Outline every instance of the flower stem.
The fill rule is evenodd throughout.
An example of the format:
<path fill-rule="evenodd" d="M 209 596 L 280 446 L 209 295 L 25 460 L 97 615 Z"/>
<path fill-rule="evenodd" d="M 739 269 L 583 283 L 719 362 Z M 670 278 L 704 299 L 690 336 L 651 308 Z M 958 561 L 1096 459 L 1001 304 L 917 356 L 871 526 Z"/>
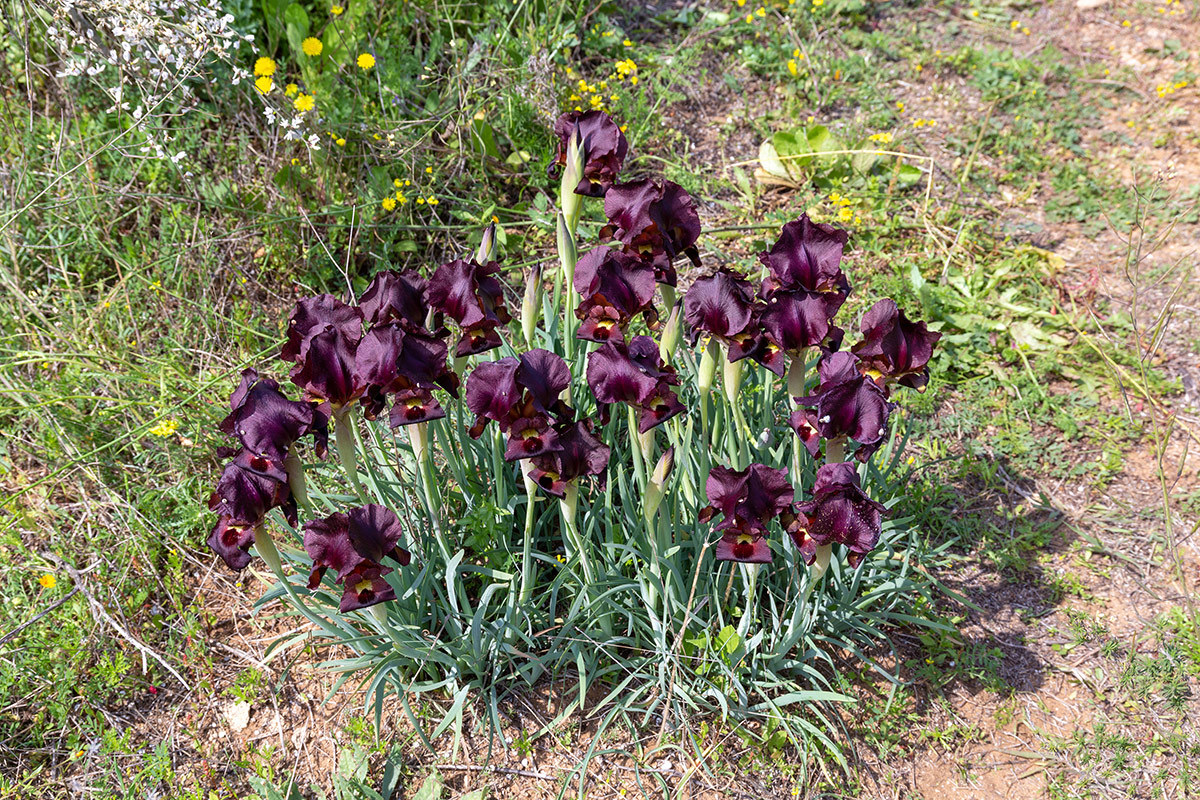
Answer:
<path fill-rule="evenodd" d="M 644 491 L 647 483 L 646 468 L 641 438 L 638 431 L 638 425 L 636 412 L 633 406 L 627 404 L 627 422 L 629 433 L 635 473 L 635 477 L 639 491 Z"/>
<path fill-rule="evenodd" d="M 745 599 L 742 618 L 739 622 L 737 632 L 741 640 L 745 641 L 751 623 L 757 616 L 757 597 L 756 586 L 761 564 L 751 563 L 740 564 L 745 584 Z"/>
<path fill-rule="evenodd" d="M 427 512 L 432 522 L 435 541 L 444 559 L 449 562 L 451 554 L 445 538 L 440 516 L 441 506 L 439 489 L 433 474 L 432 455 L 429 445 L 428 423 L 421 422 L 409 426 L 411 445 L 418 465 L 419 477 Z"/>
<path fill-rule="evenodd" d="M 564 497 L 560 499 L 559 506 L 563 524 L 564 536 L 569 548 L 568 555 L 574 554 L 578 556 L 584 579 L 584 590 L 589 606 L 596 607 L 592 596 L 596 585 L 596 578 L 587 548 L 577 527 L 578 485 L 573 481 L 567 483 L 564 493 Z M 607 637 L 612 635 L 612 623 L 608 614 L 603 614 L 600 618 L 600 627 Z"/>
<path fill-rule="evenodd" d="M 531 598 L 535 581 L 535 571 L 532 553 L 534 526 L 536 520 L 535 509 L 535 502 L 537 495 L 537 484 L 528 476 L 528 471 L 532 466 L 531 462 L 527 459 L 521 462 L 524 486 L 527 498 L 524 537 L 522 548 L 521 582 L 518 602 L 523 607 L 527 606 Z"/>
<path fill-rule="evenodd" d="M 347 408 L 334 413 L 335 445 L 342 468 L 351 487 L 361 502 L 366 503 L 366 496 L 358 476 L 356 443 L 352 419 L 349 415 Z"/>
<path fill-rule="evenodd" d="M 288 476 L 291 493 L 306 516 L 312 513 L 312 505 L 307 492 L 304 467 L 294 445 L 288 449 L 283 465 Z"/>

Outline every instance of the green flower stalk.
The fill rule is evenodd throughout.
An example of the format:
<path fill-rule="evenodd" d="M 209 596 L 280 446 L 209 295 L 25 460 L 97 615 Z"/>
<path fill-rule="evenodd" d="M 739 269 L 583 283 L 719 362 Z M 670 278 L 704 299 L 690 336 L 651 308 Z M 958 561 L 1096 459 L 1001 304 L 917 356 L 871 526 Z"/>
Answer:
<path fill-rule="evenodd" d="M 418 476 L 427 510 L 433 525 L 434 539 L 444 559 L 449 562 L 451 558 L 451 551 L 446 541 L 440 516 L 441 509 L 440 494 L 433 472 L 432 455 L 429 444 L 428 422 L 420 422 L 408 426 L 410 441 L 418 469 Z"/>
<path fill-rule="evenodd" d="M 787 383 L 789 396 L 794 399 L 806 396 L 805 384 L 806 378 L 805 372 L 806 368 L 806 360 L 802 353 L 801 355 L 792 358 L 787 375 Z"/>
<path fill-rule="evenodd" d="M 306 479 L 303 464 L 296 451 L 294 443 L 288 450 L 283 463 L 284 468 L 288 476 L 289 487 L 299 506 L 307 514 L 313 510 L 307 491 Z"/>
<path fill-rule="evenodd" d="M 575 236 L 563 214 L 560 212 L 557 217 L 556 232 L 556 240 L 557 250 L 565 279 L 566 291 L 570 294 L 574 292 L 573 285 L 575 270 L 578 259 L 578 252 Z"/>
<path fill-rule="evenodd" d="M 254 527 L 254 541 L 257 552 L 273 573 L 286 584 L 286 580 L 283 576 L 280 555 L 275 543 L 266 529 L 265 524 L 260 524 Z"/>
<path fill-rule="evenodd" d="M 633 445 L 630 449 L 633 457 L 635 477 L 638 487 L 644 490 L 647 484 L 646 468 L 648 460 L 645 454 L 645 449 L 642 436 L 638 430 L 637 410 L 631 405 L 627 404 L 627 427 Z"/>
<path fill-rule="evenodd" d="M 332 421 L 335 429 L 335 447 L 344 473 L 354 492 L 363 503 L 368 502 L 358 476 L 357 453 L 357 447 L 352 418 L 346 408 L 334 412 Z"/>
<path fill-rule="evenodd" d="M 723 362 L 723 381 L 725 393 L 729 401 L 734 407 L 738 407 L 738 401 L 743 375 L 744 359 L 733 362 L 726 357 Z"/>
<path fill-rule="evenodd" d="M 666 283 L 658 283 L 665 308 L 672 308 L 677 304 L 677 294 L 676 287 Z"/>
<path fill-rule="evenodd" d="M 710 404 L 710 395 L 714 381 L 717 367 L 722 355 L 721 343 L 716 337 L 709 337 L 704 344 L 698 372 L 697 382 L 700 398 L 700 403 L 702 430 L 707 434 L 709 430 Z"/>
<path fill-rule="evenodd" d="M 562 212 L 557 216 L 556 233 L 556 244 L 561 266 L 562 283 L 556 283 L 554 302 L 555 310 L 561 306 L 563 315 L 563 343 L 568 361 L 573 359 L 575 344 L 575 331 L 577 322 L 574 311 L 578 301 L 573 284 L 578 256 L 578 252 L 575 237 Z"/>
<path fill-rule="evenodd" d="M 528 606 L 531 599 L 535 582 L 535 570 L 532 549 L 535 523 L 536 519 L 535 504 L 538 494 L 538 487 L 536 481 L 531 478 L 529 473 L 533 465 L 529 459 L 523 459 L 521 463 L 523 482 L 527 500 L 526 513 L 522 550 L 520 585 L 518 604 L 523 607 Z"/>

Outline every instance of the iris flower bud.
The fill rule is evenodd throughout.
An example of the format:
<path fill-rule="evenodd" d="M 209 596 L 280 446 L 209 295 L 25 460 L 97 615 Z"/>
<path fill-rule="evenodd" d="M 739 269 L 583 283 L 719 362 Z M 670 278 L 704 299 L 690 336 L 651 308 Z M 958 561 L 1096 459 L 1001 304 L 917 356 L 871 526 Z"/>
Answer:
<path fill-rule="evenodd" d="M 536 263 L 527 278 L 521 312 L 521 322 L 523 334 L 528 347 L 533 348 L 535 344 L 534 336 L 541 313 L 543 287 L 542 266 Z"/>
<path fill-rule="evenodd" d="M 644 496 L 643 515 L 648 522 L 652 520 L 657 512 L 665 495 L 667 482 L 673 469 L 674 459 L 674 448 L 672 447 L 666 450 L 659 459 L 648 481 Z"/>
<path fill-rule="evenodd" d="M 681 332 L 682 318 L 682 302 L 678 301 L 672 306 L 668 317 L 663 327 L 659 349 L 661 358 L 664 363 L 670 364 L 678 345 Z"/>
<path fill-rule="evenodd" d="M 578 259 L 576 240 L 562 212 L 559 212 L 557 220 L 557 247 L 569 292 L 573 286 L 575 270 Z"/>
<path fill-rule="evenodd" d="M 489 223 L 485 230 L 476 254 L 475 261 L 480 264 L 485 264 L 496 259 L 497 241 L 496 237 L 497 229 L 495 221 Z"/>
<path fill-rule="evenodd" d="M 582 206 L 582 195 L 576 193 L 576 189 L 584 177 L 584 172 L 587 156 L 582 140 L 578 122 L 577 121 L 567 143 L 565 160 L 560 189 L 560 209 L 568 224 L 568 230 L 573 233 L 576 229 Z"/>

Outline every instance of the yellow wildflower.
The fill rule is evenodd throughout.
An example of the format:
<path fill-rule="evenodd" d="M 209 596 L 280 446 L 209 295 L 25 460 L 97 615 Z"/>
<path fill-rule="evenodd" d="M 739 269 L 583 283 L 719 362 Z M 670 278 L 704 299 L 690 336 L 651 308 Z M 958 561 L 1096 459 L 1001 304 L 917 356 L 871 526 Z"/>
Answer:
<path fill-rule="evenodd" d="M 293 104 L 296 110 L 303 112 L 311 111 L 315 105 L 315 100 L 313 96 L 308 94 L 301 94 L 294 100 Z"/>
<path fill-rule="evenodd" d="M 396 199 L 390 196 L 383 198 L 381 203 L 382 207 L 385 211 L 393 211 L 396 206 Z"/>
<path fill-rule="evenodd" d="M 261 57 L 256 60 L 253 71 L 255 76 L 263 76 L 270 77 L 276 72 L 277 66 L 276 62 L 272 59 L 268 57 Z"/>
<path fill-rule="evenodd" d="M 629 39 L 625 39 L 623 42 L 623 46 L 628 47 L 632 47 L 633 43 Z"/>
<path fill-rule="evenodd" d="M 56 585 L 56 577 L 52 574 L 47 573 L 42 575 L 38 581 L 41 586 L 46 589 L 53 589 Z"/>
<path fill-rule="evenodd" d="M 339 5 L 333 5 L 330 9 L 330 13 L 335 16 L 339 16 L 344 12 L 344 7 Z"/>
<path fill-rule="evenodd" d="M 428 174 L 432 174 L 433 170 L 432 166 L 427 166 L 424 171 Z"/>
<path fill-rule="evenodd" d="M 302 41 L 302 49 L 305 54 L 312 57 L 319 56 L 323 50 L 323 43 L 318 39 L 314 37 L 308 37 Z"/>
<path fill-rule="evenodd" d="M 398 178 L 393 180 L 393 186 L 396 188 L 400 188 L 403 186 L 403 182 L 399 179 Z"/>
<path fill-rule="evenodd" d="M 428 205 L 437 205 L 439 201 L 436 197 L 430 196 L 427 200 Z"/>
<path fill-rule="evenodd" d="M 365 71 L 375 66 L 375 59 L 373 55 L 369 53 L 362 53 L 357 57 L 356 64 Z"/>
<path fill-rule="evenodd" d="M 344 147 L 346 143 L 345 138 L 340 137 L 336 139 L 335 144 L 340 147 Z"/>
<path fill-rule="evenodd" d="M 760 17 L 766 17 L 766 11 L 765 7 L 759 7 L 755 13 Z"/>
<path fill-rule="evenodd" d="M 263 94 L 267 94 L 273 87 L 273 80 L 269 77 L 263 76 L 255 79 L 255 87 Z"/>
<path fill-rule="evenodd" d="M 872 141 L 886 143 L 890 143 L 893 139 L 892 133 L 888 132 L 882 132 L 873 134 L 868 137 L 868 141 Z"/>
<path fill-rule="evenodd" d="M 171 419 L 169 420 L 162 420 L 149 429 L 149 433 L 155 436 L 162 437 L 172 436 L 177 430 L 179 426 L 178 421 Z"/>
<path fill-rule="evenodd" d="M 787 68 L 790 74 L 794 77 L 798 75 L 798 68 L 797 63 L 795 59 L 789 59 L 787 63 Z"/>
<path fill-rule="evenodd" d="M 293 83 L 287 83 L 284 88 L 284 92 L 285 96 L 291 97 L 297 94 L 298 88 L 297 84 Z"/>

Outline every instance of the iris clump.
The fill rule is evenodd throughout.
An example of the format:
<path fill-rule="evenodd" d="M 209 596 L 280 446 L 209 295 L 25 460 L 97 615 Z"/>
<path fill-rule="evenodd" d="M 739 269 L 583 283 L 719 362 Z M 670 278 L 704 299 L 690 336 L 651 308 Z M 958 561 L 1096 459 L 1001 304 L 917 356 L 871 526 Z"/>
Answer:
<path fill-rule="evenodd" d="M 899 498 L 896 386 L 924 390 L 938 335 L 884 298 L 866 311 L 847 350 L 840 317 L 852 289 L 843 265 L 848 233 L 803 215 L 787 224 L 750 272 L 728 261 L 703 269 L 699 247 L 704 206 L 676 184 L 649 176 L 623 177 L 630 148 L 618 125 L 600 111 L 566 114 L 553 126 L 557 147 L 551 174 L 560 169 L 556 264 L 540 264 L 508 286 L 494 227 L 475 254 L 419 269 L 379 271 L 355 302 L 325 294 L 295 304 L 279 355 L 300 397 L 291 400 L 276 382 L 247 370 L 222 429 L 241 443 L 219 479 L 212 506 L 219 516 L 209 544 L 235 570 L 248 564 L 252 544 L 276 572 L 282 593 L 322 636 L 357 651 L 356 667 L 384 676 L 368 690 L 489 691 L 538 680 L 570 664 L 580 682 L 603 681 L 612 702 L 681 714 L 699 710 L 746 713 L 783 697 L 800 704 L 814 685 L 837 697 L 817 654 L 840 644 L 858 653 L 931 586 L 923 571 L 898 569 L 923 553 L 922 539 L 886 510 Z M 598 240 L 580 243 L 576 226 L 591 201 Z M 277 550 L 265 530 L 269 514 L 296 546 Z M 736 660 L 705 650 L 718 637 L 740 649 Z M 694 271 L 686 294 L 675 299 L 681 266 Z M 325 462 L 330 425 L 334 429 L 337 464 Z M 519 321 L 507 308 L 523 283 Z M 296 584 L 281 561 L 310 576 Z M 613 690 L 613 675 L 627 676 L 624 693 Z M 714 392 L 719 367 L 724 392 Z"/>

